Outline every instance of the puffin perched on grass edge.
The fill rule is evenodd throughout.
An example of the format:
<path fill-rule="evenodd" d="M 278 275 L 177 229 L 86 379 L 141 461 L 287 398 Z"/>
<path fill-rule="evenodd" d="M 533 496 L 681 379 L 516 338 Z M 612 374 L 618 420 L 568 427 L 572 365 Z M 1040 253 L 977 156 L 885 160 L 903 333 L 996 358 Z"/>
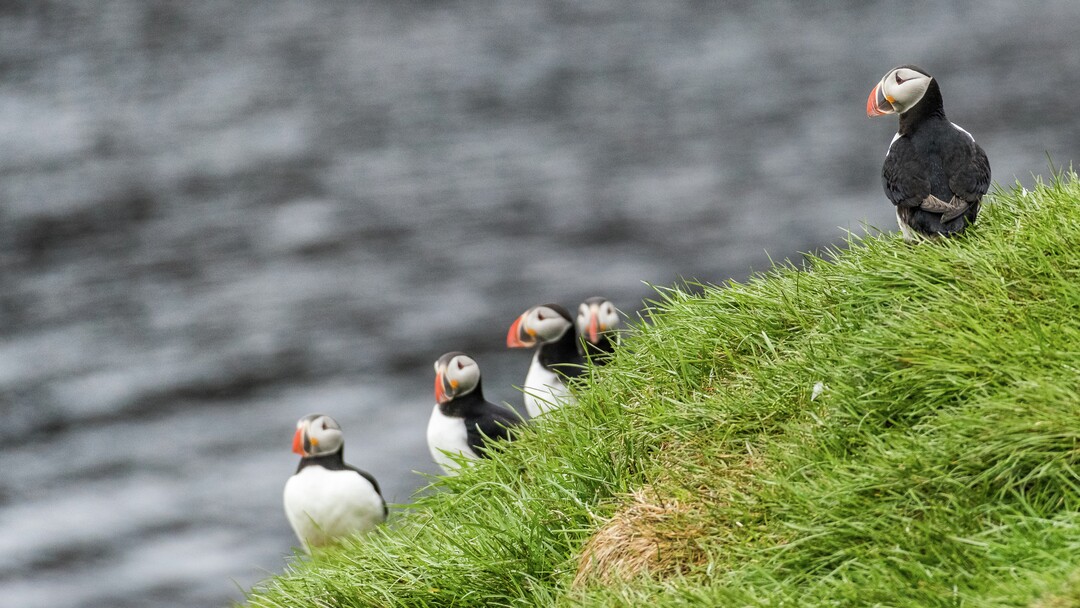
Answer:
<path fill-rule="evenodd" d="M 329 544 L 341 537 L 357 532 L 367 532 L 386 520 L 388 511 L 377 482 L 372 475 L 345 463 L 343 459 L 343 437 L 340 425 L 331 416 L 312 414 L 298 420 L 292 450 L 302 456 L 297 471 L 286 483 L 283 496 L 286 515 L 295 533 L 308 552 L 314 547 Z"/>
<path fill-rule="evenodd" d="M 982 198 L 989 188 L 991 173 L 986 154 L 967 131 L 949 121 L 944 113 L 942 97 L 937 81 L 920 67 L 905 65 L 889 71 L 869 94 L 866 110 L 868 117 L 899 113 L 899 129 L 891 143 L 883 166 L 882 179 L 886 195 L 896 207 L 897 219 L 905 240 L 912 241 L 922 237 L 948 236 L 961 233 L 976 220 Z"/>
<path fill-rule="evenodd" d="M 530 308 L 517 318 L 508 330 L 507 346 L 511 348 L 527 348 L 539 345 L 533 358 L 524 383 L 524 400 L 529 416 L 535 418 L 548 411 L 576 401 L 566 385 L 566 379 L 581 376 L 585 362 L 579 350 L 579 340 L 574 320 L 563 306 L 556 304 L 546 304 Z"/>
<path fill-rule="evenodd" d="M 579 305 L 576 321 L 576 329 L 582 339 L 580 343 L 582 354 L 596 365 L 605 365 L 619 340 L 618 329 L 620 319 L 618 311 L 612 303 L 604 297 L 595 296 L 586 299 Z"/>
<path fill-rule="evenodd" d="M 507 440 L 512 439 L 510 429 L 523 421 L 516 413 L 505 407 L 488 402 L 483 396 L 480 370 L 475 360 L 460 351 L 443 354 L 435 363 L 435 405 L 430 418 L 427 430 L 428 447 L 434 460 L 448 474 L 455 474 L 460 464 L 447 454 L 460 454 L 471 459 L 487 457 L 487 451 L 482 449 L 492 440 Z"/>

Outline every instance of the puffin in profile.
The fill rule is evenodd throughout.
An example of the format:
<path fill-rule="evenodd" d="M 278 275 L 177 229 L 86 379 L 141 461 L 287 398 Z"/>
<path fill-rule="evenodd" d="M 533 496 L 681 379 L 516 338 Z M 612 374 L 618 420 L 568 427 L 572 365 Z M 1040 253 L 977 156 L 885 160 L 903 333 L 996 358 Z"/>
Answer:
<path fill-rule="evenodd" d="M 617 342 L 618 336 L 616 330 L 620 322 L 618 311 L 610 301 L 602 297 L 590 297 L 579 305 L 576 321 L 576 326 L 578 333 L 582 338 L 581 345 L 582 354 L 589 360 L 598 365 L 606 364 Z"/>
<path fill-rule="evenodd" d="M 890 70 L 869 94 L 866 108 L 868 117 L 899 113 L 899 129 L 891 142 L 883 167 L 882 178 L 885 194 L 896 207 L 897 220 L 906 241 L 959 234 L 976 219 L 982 198 L 989 188 L 991 172 L 986 154 L 969 133 L 946 118 L 938 82 L 924 70 L 911 64 Z"/>
<path fill-rule="evenodd" d="M 296 472 L 286 483 L 284 490 L 284 506 L 287 517 L 296 535 L 309 553 L 315 547 L 333 543 L 336 539 L 358 532 L 367 532 L 386 520 L 388 511 L 377 482 L 372 475 L 347 464 L 343 461 L 343 439 L 341 427 L 333 418 L 320 414 L 311 414 L 298 420 L 292 450 L 302 457 Z"/>
<path fill-rule="evenodd" d="M 482 391 L 480 370 L 475 360 L 460 351 L 443 354 L 435 363 L 435 403 L 427 429 L 427 438 L 429 449 L 434 460 L 448 474 L 455 474 L 462 463 L 451 456 L 459 454 L 471 459 L 487 457 L 487 451 L 482 449 L 495 439 L 512 440 L 510 429 L 523 421 L 517 414 L 508 408 L 485 401 Z"/>
<path fill-rule="evenodd" d="M 528 414 L 533 418 L 563 405 L 577 403 L 568 390 L 565 380 L 577 377 L 583 372 L 584 358 L 579 350 L 577 333 L 574 320 L 565 308 L 557 304 L 545 304 L 530 308 L 517 318 L 510 327 L 507 336 L 507 346 L 513 348 L 527 348 L 540 344 L 533 358 L 524 385 L 524 400 Z"/>

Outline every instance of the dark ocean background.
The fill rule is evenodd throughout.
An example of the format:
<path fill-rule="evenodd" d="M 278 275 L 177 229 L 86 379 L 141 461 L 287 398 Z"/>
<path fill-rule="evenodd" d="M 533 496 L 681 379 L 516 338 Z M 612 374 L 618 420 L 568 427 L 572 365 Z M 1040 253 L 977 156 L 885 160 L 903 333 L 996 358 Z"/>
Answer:
<path fill-rule="evenodd" d="M 517 404 L 530 353 L 504 349 L 505 330 L 518 314 L 533 304 L 606 295 L 632 317 L 655 284 L 741 280 L 777 261 L 842 241 L 845 229 L 896 228 L 878 176 L 896 118 L 866 119 L 865 98 L 884 73 L 895 65 L 917 63 L 939 78 L 950 118 L 974 134 L 991 159 L 995 181 L 1008 186 L 1080 157 L 1080 4 L 1074 0 L 1035 2 L 542 2 L 294 1 L 168 2 L 3 2 L 0 6 L 0 596 L 6 606 L 214 606 L 242 599 L 242 589 L 281 569 L 295 542 L 281 508 L 281 489 L 297 463 L 289 448 L 296 418 L 311 412 L 331 413 L 346 429 L 346 460 L 377 475 L 389 500 L 404 504 L 434 470 L 425 445 L 434 360 L 449 349 L 470 351 L 483 367 L 488 398 Z"/>

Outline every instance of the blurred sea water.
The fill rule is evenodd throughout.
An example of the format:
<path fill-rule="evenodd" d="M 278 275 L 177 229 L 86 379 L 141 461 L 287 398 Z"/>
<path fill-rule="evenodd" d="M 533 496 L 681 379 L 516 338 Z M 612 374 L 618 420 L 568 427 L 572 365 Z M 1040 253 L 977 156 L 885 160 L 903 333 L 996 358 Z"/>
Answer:
<path fill-rule="evenodd" d="M 423 440 L 431 404 L 431 364 L 443 351 L 466 350 L 480 361 L 489 398 L 518 405 L 529 354 L 504 349 L 505 327 L 529 305 L 605 294 L 632 316 L 652 289 L 688 278 L 720 283 L 843 239 L 845 229 L 896 228 L 878 176 L 895 119 L 866 120 L 864 99 L 881 75 L 896 65 L 916 62 L 939 78 L 950 118 L 972 132 L 990 156 L 995 180 L 1006 186 L 1080 157 L 1078 4 L 1071 1 L 922 4 L 742 2 L 301 2 L 240 0 L 231 2 L 71 1 L 5 3 L 0 16 L 0 598 L 19 606 L 215 606 L 242 598 L 242 589 L 282 568 L 294 542 L 281 508 L 281 488 L 297 462 L 288 448 L 296 418 L 316 410 L 336 416 L 346 431 L 346 459 L 378 476 L 389 501 L 405 503 L 434 471 Z"/>

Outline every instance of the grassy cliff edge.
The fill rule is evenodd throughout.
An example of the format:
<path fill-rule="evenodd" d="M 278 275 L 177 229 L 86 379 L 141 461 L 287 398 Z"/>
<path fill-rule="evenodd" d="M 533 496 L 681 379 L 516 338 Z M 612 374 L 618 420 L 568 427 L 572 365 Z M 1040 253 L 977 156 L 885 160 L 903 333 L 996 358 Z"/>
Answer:
<path fill-rule="evenodd" d="M 444 479 L 381 532 L 291 564 L 287 572 L 258 586 L 247 599 L 250 606 L 689 606 L 1080 606 L 1080 180 L 1072 173 L 988 197 L 978 225 L 962 238 L 909 246 L 894 234 L 852 238 L 845 249 L 809 260 L 805 268 L 780 267 L 745 284 L 706 287 L 698 296 L 677 288 L 663 290 L 608 366 L 593 371 L 579 392 L 580 405 L 556 411 L 528 429 L 514 445 L 456 478 Z"/>

